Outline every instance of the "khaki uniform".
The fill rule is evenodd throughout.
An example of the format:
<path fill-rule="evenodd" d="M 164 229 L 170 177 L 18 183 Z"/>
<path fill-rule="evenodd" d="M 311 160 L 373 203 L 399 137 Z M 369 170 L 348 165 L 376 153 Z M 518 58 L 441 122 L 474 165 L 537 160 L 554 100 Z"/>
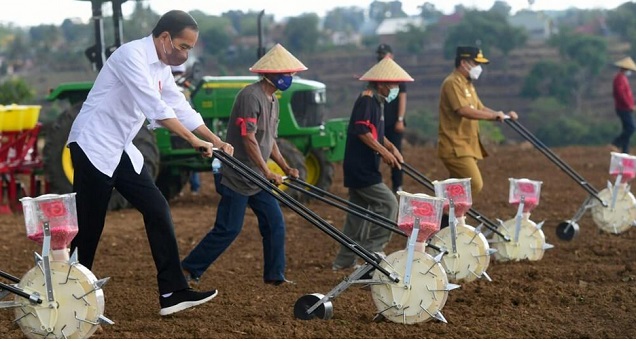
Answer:
<path fill-rule="evenodd" d="M 439 107 L 439 118 L 438 155 L 450 173 L 451 178 L 471 178 L 471 190 L 473 195 L 479 194 L 483 186 L 482 178 L 477 165 L 477 160 L 481 160 L 488 155 L 480 142 L 479 133 L 479 120 L 466 119 L 457 113 L 460 108 L 469 106 L 479 110 L 485 108 L 480 100 L 472 83 L 458 71 L 454 70 L 442 83 Z"/>

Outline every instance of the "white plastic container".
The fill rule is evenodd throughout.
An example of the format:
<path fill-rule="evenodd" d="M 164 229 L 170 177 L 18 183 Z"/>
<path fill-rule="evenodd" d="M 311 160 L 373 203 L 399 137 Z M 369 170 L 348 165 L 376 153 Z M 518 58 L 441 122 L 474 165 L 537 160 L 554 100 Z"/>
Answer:
<path fill-rule="evenodd" d="M 611 152 L 611 158 L 609 171 L 610 175 L 615 176 L 622 174 L 621 182 L 627 182 L 633 179 L 636 175 L 636 156 L 634 156 L 624 153 Z"/>
<path fill-rule="evenodd" d="M 398 191 L 399 199 L 398 228 L 410 236 L 413 230 L 416 219 L 419 219 L 419 230 L 417 242 L 423 242 L 427 240 L 436 232 L 440 230 L 441 219 L 443 210 L 444 199 L 423 194 L 413 194 L 402 191 Z"/>
<path fill-rule="evenodd" d="M 51 236 L 51 250 L 66 250 L 72 240 L 78 232 L 78 228 L 75 197 L 76 193 L 60 195 L 56 194 L 48 194 L 39 196 L 35 198 L 25 197 L 20 199 L 22 204 L 26 228 L 27 237 L 41 245 L 43 243 L 44 235 L 43 227 L 45 222 L 48 222 Z"/>
<path fill-rule="evenodd" d="M 435 188 L 436 197 L 443 198 L 445 199 L 443 208 L 445 213 L 448 213 L 449 209 L 449 199 L 453 200 L 455 211 L 455 215 L 457 218 L 465 216 L 471 207 L 472 203 L 471 187 L 470 178 L 456 179 L 455 177 L 441 181 L 432 181 Z"/>
<path fill-rule="evenodd" d="M 538 206 L 539 202 L 542 182 L 531 180 L 525 178 L 519 179 L 509 178 L 510 183 L 509 198 L 509 202 L 515 206 L 519 205 L 523 196 L 524 204 L 523 212 L 528 213 Z"/>

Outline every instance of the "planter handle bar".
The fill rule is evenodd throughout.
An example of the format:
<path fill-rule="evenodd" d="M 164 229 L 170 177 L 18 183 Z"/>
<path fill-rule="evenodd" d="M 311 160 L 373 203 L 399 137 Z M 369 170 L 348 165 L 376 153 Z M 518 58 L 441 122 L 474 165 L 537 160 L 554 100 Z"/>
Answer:
<path fill-rule="evenodd" d="M 435 190 L 434 186 L 431 180 L 412 166 L 406 163 L 402 163 L 402 167 L 404 172 L 415 180 L 421 184 L 434 192 Z M 467 213 L 470 217 L 476 220 L 481 223 L 487 228 L 504 239 L 506 242 L 510 241 L 510 238 L 504 235 L 497 230 L 497 225 L 480 213 L 475 210 L 471 207 Z"/>
<path fill-rule="evenodd" d="M 311 188 L 311 184 L 307 183 L 302 180 L 289 177 L 283 177 L 286 180 L 285 185 L 307 195 L 350 213 L 377 225 L 390 230 L 405 237 L 410 237 L 405 232 L 397 228 L 397 223 L 383 216 L 362 207 L 317 187 L 316 186 L 316 191 L 326 194 L 340 202 L 335 202 L 301 186 L 290 182 L 290 181 L 297 182 Z M 446 252 L 434 244 L 427 243 L 427 246 L 438 252 Z M 381 222 L 373 219 L 374 217 L 380 218 L 384 218 Z M 350 207 L 344 205 L 346 205 L 352 206 Z"/>
<path fill-rule="evenodd" d="M 29 294 L 14 286 L 3 283 L 0 282 L 0 289 L 5 290 L 19 296 L 27 299 L 32 303 L 37 304 L 41 304 L 42 300 L 37 293 L 31 294 Z"/>
<path fill-rule="evenodd" d="M 366 220 L 398 234 L 408 237 L 406 233 L 396 228 L 397 224 L 393 222 L 380 221 L 372 218 L 376 217 L 371 217 L 366 213 L 376 213 L 371 211 L 363 209 L 359 206 L 357 206 L 361 209 L 355 209 L 333 201 L 327 198 L 322 197 L 318 194 L 308 190 L 296 184 L 292 183 L 288 181 L 285 185 L 302 193 L 307 195 L 350 213 L 358 217 Z"/>
<path fill-rule="evenodd" d="M 10 274 L 0 270 L 0 277 L 2 277 L 15 283 L 19 283 L 20 282 L 20 278 L 18 278 Z"/>
<path fill-rule="evenodd" d="M 514 130 L 527 140 L 532 143 L 534 147 L 542 153 L 551 161 L 556 165 L 576 182 L 593 197 L 601 203 L 605 208 L 609 205 L 598 196 L 598 191 L 580 175 L 566 163 L 555 154 L 541 141 L 519 122 L 506 118 L 504 121 Z"/>
<path fill-rule="evenodd" d="M 304 189 L 299 189 L 301 192 L 306 193 L 313 197 L 317 194 L 310 192 L 312 191 L 316 192 L 320 195 L 329 197 L 329 198 L 337 201 L 348 206 L 371 216 L 377 219 L 393 225 L 397 226 L 396 222 L 386 217 L 369 210 L 336 195 L 306 182 L 298 178 L 284 177 L 288 180 L 299 184 L 304 187 L 309 188 L 309 190 Z M 319 197 L 315 197 L 321 200 L 325 198 Z"/>
<path fill-rule="evenodd" d="M 222 150 L 213 147 L 213 156 L 217 158 L 226 165 L 230 167 L 262 189 L 266 191 L 301 216 L 360 257 L 376 269 L 384 274 L 393 281 L 397 283 L 401 280 L 394 274 L 391 273 L 379 264 L 376 256 L 362 247 L 350 238 L 336 228 L 331 225 L 315 213 L 290 196 L 282 190 L 259 174 Z"/>

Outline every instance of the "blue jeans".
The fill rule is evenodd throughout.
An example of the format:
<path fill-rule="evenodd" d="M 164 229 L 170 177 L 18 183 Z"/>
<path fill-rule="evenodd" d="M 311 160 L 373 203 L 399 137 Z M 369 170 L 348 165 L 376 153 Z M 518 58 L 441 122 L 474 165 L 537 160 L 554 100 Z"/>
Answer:
<path fill-rule="evenodd" d="M 613 140 L 612 144 L 621 149 L 622 153 L 629 153 L 630 139 L 635 130 L 635 126 L 633 116 L 633 112 L 631 111 L 616 110 L 616 112 L 619 117 L 621 121 L 622 127 L 622 133 Z"/>
<path fill-rule="evenodd" d="M 198 172 L 192 172 L 189 179 L 190 184 L 190 188 L 192 192 L 198 192 L 200 187 L 200 176 Z"/>
<path fill-rule="evenodd" d="M 245 196 L 221 184 L 221 174 L 215 174 L 215 183 L 217 191 L 222 197 L 217 209 L 216 220 L 214 226 L 182 262 L 182 267 L 195 277 L 200 277 L 215 260 L 227 249 L 240 233 L 243 225 L 246 207 L 250 207 L 257 217 L 259 230 L 262 237 L 264 264 L 263 279 L 267 281 L 285 280 L 285 227 L 282 212 L 278 201 L 271 193 L 262 191 L 250 196 Z"/>

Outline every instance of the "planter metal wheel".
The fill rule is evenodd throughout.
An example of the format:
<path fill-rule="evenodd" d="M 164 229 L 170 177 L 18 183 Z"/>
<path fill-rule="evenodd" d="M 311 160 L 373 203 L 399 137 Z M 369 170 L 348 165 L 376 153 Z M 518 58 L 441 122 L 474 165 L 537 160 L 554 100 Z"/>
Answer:
<path fill-rule="evenodd" d="M 0 283 L 1 292 L 5 296 L 10 293 L 16 296 L 13 301 L 0 301 L 0 308 L 14 308 L 15 320 L 27 338 L 88 338 L 99 328 L 100 324 L 114 324 L 114 322 L 104 316 L 105 302 L 102 288 L 110 278 L 98 280 L 91 271 L 77 261 L 77 250 L 66 261 L 50 260 L 50 244 L 51 236 L 48 225 L 43 226 L 44 234 L 42 255 L 35 254 L 35 266 L 26 273 L 21 279 L 4 272 L 0 271 L 0 277 L 14 283 L 12 284 Z"/>
<path fill-rule="evenodd" d="M 431 240 L 439 247 L 447 250 L 447 253 L 441 261 L 450 281 L 454 283 L 468 283 L 478 279 L 492 280 L 486 272 L 489 266 L 491 255 L 498 250 L 490 248 L 488 241 L 481 231 L 471 226 L 465 224 L 464 219 L 458 219 L 457 223 L 451 222 L 450 227 L 442 229 L 434 235 Z"/>

